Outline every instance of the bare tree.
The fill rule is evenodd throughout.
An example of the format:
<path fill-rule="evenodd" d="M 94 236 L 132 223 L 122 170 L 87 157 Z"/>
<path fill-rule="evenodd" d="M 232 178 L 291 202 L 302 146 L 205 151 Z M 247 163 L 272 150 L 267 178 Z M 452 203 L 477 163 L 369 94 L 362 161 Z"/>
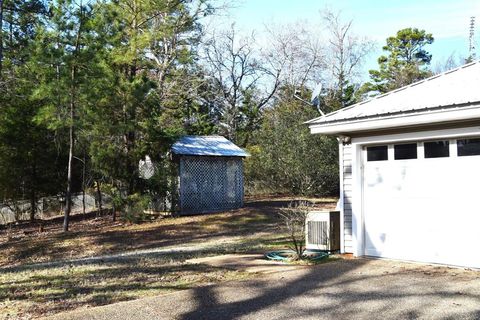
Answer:
<path fill-rule="evenodd" d="M 314 83 L 319 82 L 326 67 L 325 60 L 325 50 L 314 30 L 309 26 L 304 23 L 296 22 L 298 23 L 283 25 L 271 25 L 266 27 L 268 38 L 267 47 L 268 49 L 263 52 L 266 59 L 271 65 L 282 71 L 280 78 L 282 85 L 292 88 L 303 88 Z"/>
<path fill-rule="evenodd" d="M 280 210 L 279 214 L 283 223 L 283 226 L 286 232 L 288 233 L 291 243 L 290 249 L 294 250 L 296 256 L 294 260 L 302 259 L 304 252 L 305 245 L 306 227 L 306 219 L 311 208 L 311 205 L 306 201 L 299 201 L 295 202 L 291 202 L 288 207 Z"/>
<path fill-rule="evenodd" d="M 466 59 L 461 57 L 461 56 L 456 57 L 454 52 L 452 52 L 445 60 L 437 62 L 433 70 L 434 75 L 435 74 L 439 74 L 450 70 L 458 67 L 462 65 L 462 61 L 466 61 Z"/>
<path fill-rule="evenodd" d="M 359 75 L 360 69 L 366 58 L 373 48 L 374 42 L 364 37 L 360 37 L 354 33 L 352 28 L 353 20 L 343 21 L 340 12 L 335 13 L 327 9 L 323 10 L 323 18 L 328 34 L 328 44 L 326 57 L 329 68 L 328 82 L 330 83 L 329 89 L 333 93 L 334 97 L 339 102 L 339 107 L 343 107 L 348 103 L 349 97 L 346 96 L 346 90 L 349 84 L 353 84 Z"/>
<path fill-rule="evenodd" d="M 280 83 L 281 67 L 272 65 L 262 59 L 259 51 L 255 49 L 255 39 L 253 35 L 246 37 L 239 37 L 233 24 L 230 29 L 226 31 L 212 34 L 205 42 L 203 53 L 206 71 L 212 82 L 217 94 L 212 102 L 218 114 L 218 123 L 225 135 L 230 139 L 241 145 L 245 145 L 248 141 L 250 128 L 258 120 L 261 110 L 272 98 Z M 242 129 L 244 134 L 243 139 L 239 137 L 239 133 Z"/>
<path fill-rule="evenodd" d="M 187 76 L 182 78 L 182 81 L 173 81 L 167 77 L 174 71 L 179 72 L 177 63 L 182 56 L 185 56 L 185 50 L 201 38 L 201 29 L 197 27 L 196 22 L 203 16 L 210 14 L 210 11 L 222 10 L 227 4 L 219 2 L 214 7 L 208 4 L 204 1 L 192 1 L 189 10 L 178 10 L 179 2 L 174 1 L 172 2 L 167 2 L 166 8 L 160 8 L 151 15 L 149 15 L 138 21 L 135 28 L 143 32 L 146 28 L 150 33 L 151 41 L 149 47 L 145 49 L 146 57 L 152 64 L 154 68 L 148 68 L 151 72 L 157 84 L 157 88 L 154 92 L 160 101 L 166 100 L 179 94 L 179 92 L 187 92 L 196 79 Z M 170 107 L 163 103 L 162 107 Z"/>
<path fill-rule="evenodd" d="M 267 28 L 270 41 L 269 45 L 270 49 L 269 56 L 275 64 L 280 66 L 283 71 L 281 77 L 282 84 L 291 88 L 310 88 L 318 82 L 322 82 L 327 93 L 327 103 L 334 105 L 332 109 L 343 107 L 353 97 L 351 88 L 358 79 L 361 71 L 361 67 L 367 56 L 373 48 L 373 42 L 365 38 L 354 34 L 351 21 L 344 22 L 339 14 L 325 9 L 323 15 L 324 31 L 320 27 L 298 22 L 294 24 L 281 26 L 273 25 Z"/>

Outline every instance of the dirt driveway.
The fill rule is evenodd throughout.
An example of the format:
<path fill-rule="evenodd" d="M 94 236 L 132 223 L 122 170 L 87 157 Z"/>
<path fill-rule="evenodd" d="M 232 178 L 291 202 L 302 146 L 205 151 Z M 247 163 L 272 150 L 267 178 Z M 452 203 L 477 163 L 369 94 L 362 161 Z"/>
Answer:
<path fill-rule="evenodd" d="M 54 319 L 218 319 L 480 319 L 480 272 L 458 269 L 379 260 L 357 259 L 353 260 L 341 260 L 320 265 L 289 271 L 285 271 L 259 276 L 257 280 L 231 282 L 191 289 L 171 294 L 87 309 L 80 309 L 70 313 L 58 314 Z"/>

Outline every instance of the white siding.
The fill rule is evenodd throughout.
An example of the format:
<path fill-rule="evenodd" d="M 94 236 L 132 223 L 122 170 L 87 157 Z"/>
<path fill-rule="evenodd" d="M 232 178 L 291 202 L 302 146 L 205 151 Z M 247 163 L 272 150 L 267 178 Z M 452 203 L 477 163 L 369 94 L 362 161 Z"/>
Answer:
<path fill-rule="evenodd" d="M 353 253 L 352 234 L 352 168 L 352 149 L 351 144 L 343 146 L 343 179 L 342 184 L 343 196 L 344 232 L 344 248 L 345 252 L 349 253 Z"/>

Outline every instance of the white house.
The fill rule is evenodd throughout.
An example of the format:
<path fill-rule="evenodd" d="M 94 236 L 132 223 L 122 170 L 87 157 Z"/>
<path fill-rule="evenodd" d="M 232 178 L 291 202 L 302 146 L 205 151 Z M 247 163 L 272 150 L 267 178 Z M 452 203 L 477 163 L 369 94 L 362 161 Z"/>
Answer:
<path fill-rule="evenodd" d="M 312 134 L 336 135 L 339 139 L 341 195 L 340 193 L 342 251 L 357 256 L 370 256 L 480 268 L 480 62 L 475 62 L 312 120 L 308 122 Z"/>

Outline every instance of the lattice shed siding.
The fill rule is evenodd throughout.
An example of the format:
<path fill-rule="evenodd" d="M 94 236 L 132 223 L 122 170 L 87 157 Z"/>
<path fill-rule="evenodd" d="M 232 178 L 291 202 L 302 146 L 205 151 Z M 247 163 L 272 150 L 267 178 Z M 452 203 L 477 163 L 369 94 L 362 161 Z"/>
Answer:
<path fill-rule="evenodd" d="M 181 213 L 188 214 L 192 214 L 219 211 L 243 207 L 244 194 L 243 183 L 243 162 L 241 157 L 217 157 L 195 156 L 182 156 L 180 159 L 180 205 Z"/>

